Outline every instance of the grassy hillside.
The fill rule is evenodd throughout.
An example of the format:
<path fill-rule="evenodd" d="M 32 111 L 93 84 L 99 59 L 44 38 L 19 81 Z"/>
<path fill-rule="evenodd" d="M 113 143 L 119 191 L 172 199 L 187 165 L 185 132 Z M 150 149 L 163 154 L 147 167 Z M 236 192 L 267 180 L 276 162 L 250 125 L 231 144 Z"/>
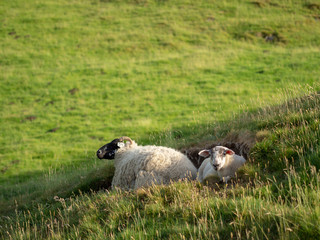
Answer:
<path fill-rule="evenodd" d="M 320 230 L 308 218 L 318 218 L 317 211 L 308 213 L 318 195 L 317 187 L 304 195 L 303 201 L 311 204 L 304 207 L 291 200 L 307 186 L 315 184 L 319 174 L 311 168 L 302 176 L 304 164 L 319 167 L 318 134 L 319 112 L 317 107 L 320 70 L 320 19 L 318 2 L 298 0 L 274 1 L 270 0 L 248 1 L 225 0 L 219 1 L 91 0 L 25 1 L 24 0 L 0 1 L 0 190 L 1 236 L 23 238 L 30 236 L 58 238 L 85 236 L 105 238 L 103 234 L 121 238 L 130 235 L 145 236 L 155 216 L 167 219 L 156 223 L 169 229 L 151 233 L 153 237 L 174 233 L 174 239 L 193 236 L 210 237 L 205 231 L 210 229 L 221 238 L 239 233 L 243 236 L 265 236 L 268 232 L 264 225 L 273 224 L 272 235 L 298 237 L 305 233 L 317 236 Z M 181 149 L 187 149 L 221 141 L 250 142 L 249 156 L 252 161 L 244 171 L 241 179 L 244 195 L 255 208 L 268 216 L 266 222 L 253 212 L 246 212 L 246 202 L 238 199 L 240 188 L 220 190 L 216 193 L 200 185 L 183 183 L 166 188 L 159 187 L 142 194 L 142 203 L 140 193 L 108 193 L 102 192 L 86 195 L 91 191 L 109 187 L 114 164 L 96 160 L 95 151 L 102 145 L 120 135 L 128 135 L 142 144 L 160 144 Z M 114 217 L 108 218 L 109 214 L 98 216 L 86 209 L 105 207 L 105 199 L 112 202 L 115 197 L 131 208 L 117 212 L 118 205 L 109 205 Z M 226 200 L 234 208 L 225 205 L 217 212 L 193 211 L 191 203 L 211 207 Z M 173 199 L 183 199 L 183 193 L 187 196 L 176 212 L 169 212 Z M 243 211 L 243 223 L 233 221 L 235 209 Z M 193 214 L 211 226 L 193 223 Z M 245 222 L 255 218 L 262 220 L 243 228 Z M 263 212 L 258 205 L 263 201 L 270 208 Z M 289 188 L 291 179 L 298 180 L 296 189 Z M 60 198 L 66 199 L 72 196 L 68 206 L 61 204 Z M 153 210 L 146 210 L 143 201 L 150 203 Z M 306 220 L 304 226 L 295 222 L 301 218 Z M 217 231 L 218 222 L 227 227 Z M 283 89 L 292 89 L 290 94 L 283 94 Z M 289 201 L 277 199 L 283 194 Z M 182 216 L 177 221 L 169 216 Z M 196 199 L 202 203 L 192 202 L 189 197 Z M 75 206 L 85 209 L 80 213 Z M 286 228 L 295 230 L 294 235 Z M 78 196 L 79 190 L 86 194 Z M 166 198 L 172 198 L 168 205 Z M 58 214 L 65 214 L 54 220 Z M 302 182 L 310 178 L 310 183 Z M 197 225 L 205 228 L 192 228 Z M 301 206 L 301 210 L 292 206 Z M 187 185 L 189 190 L 182 190 Z"/>
<path fill-rule="evenodd" d="M 245 112 L 231 121 L 215 125 L 216 134 L 228 139 L 232 138 L 239 143 L 250 143 L 253 137 L 255 143 L 251 145 L 247 164 L 240 170 L 236 179 L 229 186 L 224 184 L 204 186 L 197 182 L 181 182 L 166 186 L 157 186 L 132 192 L 110 191 L 105 190 L 61 197 L 66 192 L 60 191 L 46 202 L 30 208 L 26 211 L 18 211 L 13 215 L 1 219 L 1 235 L 14 239 L 156 239 L 162 238 L 171 239 L 224 239 L 228 238 L 245 239 L 307 239 L 320 237 L 320 210 L 319 206 L 320 194 L 320 160 L 320 93 L 312 92 L 308 95 L 294 99 L 277 106 L 260 109 L 254 112 Z M 74 184 L 74 192 L 79 191 L 79 186 Z M 222 139 L 213 139 L 213 141 L 222 141 Z M 106 176 L 113 176 L 110 171 Z"/>
<path fill-rule="evenodd" d="M 319 81 L 319 38 L 320 30 L 317 8 L 309 8 L 305 1 L 285 1 L 279 4 L 266 1 L 256 4 L 249 1 L 143 1 L 23 1 L 16 0 L 0 2 L 1 20 L 1 107 L 1 165 L 2 173 L 0 181 L 12 176 L 12 183 L 16 182 L 17 176 L 32 176 L 51 167 L 55 169 L 63 165 L 77 166 L 94 158 L 94 152 L 99 145 L 117 136 L 126 134 L 144 143 L 150 142 L 148 135 L 177 128 L 189 129 L 216 120 L 224 119 L 231 113 L 238 110 L 239 105 L 248 105 L 251 109 L 259 105 L 254 99 L 278 102 L 272 98 L 274 92 L 289 85 L 303 85 Z"/>

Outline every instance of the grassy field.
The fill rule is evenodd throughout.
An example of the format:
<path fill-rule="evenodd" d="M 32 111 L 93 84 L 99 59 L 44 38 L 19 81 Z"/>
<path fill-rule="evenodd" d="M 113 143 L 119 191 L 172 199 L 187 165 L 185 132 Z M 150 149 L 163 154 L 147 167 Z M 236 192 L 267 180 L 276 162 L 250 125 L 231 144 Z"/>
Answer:
<path fill-rule="evenodd" d="M 320 211 L 314 204 L 319 200 L 319 104 L 320 60 L 320 5 L 317 1 L 289 0 L 228 1 L 78 0 L 36 1 L 13 0 L 0 2 L 0 236 L 25 239 L 44 238 L 126 238 L 130 236 L 137 238 L 224 238 L 232 236 L 236 238 L 288 238 L 317 237 L 320 233 L 319 227 Z M 128 135 L 142 144 L 160 144 L 181 149 L 224 140 L 244 141 L 241 136 L 248 136 L 252 144 L 249 156 L 250 162 L 240 175 L 240 186 L 208 188 L 195 183 L 180 183 L 167 187 L 156 187 L 143 193 L 89 192 L 110 185 L 113 172 L 113 162 L 98 161 L 94 153 L 100 146 L 121 135 Z"/>

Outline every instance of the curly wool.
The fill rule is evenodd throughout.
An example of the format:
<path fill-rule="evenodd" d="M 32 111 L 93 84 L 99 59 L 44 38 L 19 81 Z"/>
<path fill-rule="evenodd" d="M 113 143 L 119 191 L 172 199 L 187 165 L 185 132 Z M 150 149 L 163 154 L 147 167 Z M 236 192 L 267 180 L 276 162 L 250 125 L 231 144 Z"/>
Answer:
<path fill-rule="evenodd" d="M 118 187 L 122 189 L 136 189 L 150 186 L 154 184 L 168 184 L 173 181 L 176 181 L 180 179 L 196 179 L 197 174 L 197 170 L 190 160 L 183 154 L 171 148 L 159 146 L 139 146 L 133 141 L 132 145 L 127 143 L 125 147 L 119 149 L 115 156 L 115 174 L 112 181 L 112 188 Z"/>

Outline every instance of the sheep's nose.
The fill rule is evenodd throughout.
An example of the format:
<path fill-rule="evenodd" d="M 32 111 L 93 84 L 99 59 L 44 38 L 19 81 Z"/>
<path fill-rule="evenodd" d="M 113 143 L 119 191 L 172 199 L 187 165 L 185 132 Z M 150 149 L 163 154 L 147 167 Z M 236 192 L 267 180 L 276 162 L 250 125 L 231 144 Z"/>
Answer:
<path fill-rule="evenodd" d="M 97 153 L 98 158 L 100 158 L 101 160 L 102 156 L 102 152 L 103 154 L 102 150 L 98 150 Z"/>

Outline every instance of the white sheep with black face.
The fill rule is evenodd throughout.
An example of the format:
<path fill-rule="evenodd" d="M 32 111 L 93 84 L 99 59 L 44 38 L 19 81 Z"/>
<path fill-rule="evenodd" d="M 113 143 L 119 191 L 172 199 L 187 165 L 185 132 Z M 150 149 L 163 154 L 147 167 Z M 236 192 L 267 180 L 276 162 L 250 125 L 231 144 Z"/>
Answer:
<path fill-rule="evenodd" d="M 217 146 L 211 149 L 207 149 L 203 150 L 198 153 L 201 156 L 206 158 L 201 165 L 198 171 L 198 179 L 201 183 L 206 181 L 212 178 L 218 178 L 223 181 L 227 183 L 235 174 L 238 168 L 245 164 L 246 160 L 241 156 L 237 155 L 230 149 L 223 146 Z"/>
<path fill-rule="evenodd" d="M 197 174 L 197 170 L 190 160 L 183 154 L 171 148 L 158 146 L 139 146 L 132 140 L 128 137 L 122 137 L 102 146 L 97 152 L 98 159 L 114 159 L 115 173 L 112 182 L 112 188 L 116 188 L 116 187 L 127 190 L 150 186 L 154 184 L 168 184 L 173 181 L 176 181 L 180 179 L 196 179 Z"/>

